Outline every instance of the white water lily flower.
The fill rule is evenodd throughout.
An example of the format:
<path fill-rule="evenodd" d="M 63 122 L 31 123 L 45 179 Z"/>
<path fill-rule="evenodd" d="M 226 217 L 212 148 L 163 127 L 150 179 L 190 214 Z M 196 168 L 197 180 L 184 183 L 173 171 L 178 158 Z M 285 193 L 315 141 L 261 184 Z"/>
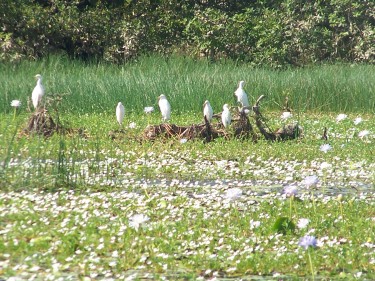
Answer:
<path fill-rule="evenodd" d="M 347 115 L 345 114 L 340 114 L 336 117 L 336 121 L 339 122 L 347 118 Z"/>
<path fill-rule="evenodd" d="M 239 188 L 231 188 L 227 190 L 225 194 L 225 198 L 230 200 L 234 200 L 239 198 L 242 194 L 242 190 Z"/>
<path fill-rule="evenodd" d="M 150 106 L 149 107 L 145 107 L 144 110 L 145 113 L 148 114 L 152 113 L 154 111 L 154 107 Z"/>
<path fill-rule="evenodd" d="M 11 105 L 12 107 L 16 107 L 17 108 L 21 106 L 21 101 L 17 100 L 12 100 Z"/>
<path fill-rule="evenodd" d="M 368 136 L 370 132 L 368 130 L 364 130 L 362 132 L 361 130 L 358 134 L 358 137 L 361 138 L 363 138 L 367 136 L 367 134 Z"/>
<path fill-rule="evenodd" d="M 259 227 L 261 223 L 260 221 L 256 221 L 250 220 L 250 228 L 251 230 Z"/>
<path fill-rule="evenodd" d="M 332 165 L 326 162 L 322 162 L 320 166 L 320 167 L 322 170 L 331 168 L 332 166 Z"/>
<path fill-rule="evenodd" d="M 307 187 L 312 187 L 316 186 L 319 181 L 318 177 L 315 175 L 311 175 L 313 176 L 307 176 L 302 182 L 302 184 L 306 186 Z"/>
<path fill-rule="evenodd" d="M 135 229 L 136 230 L 138 230 L 140 226 L 148 221 L 149 221 L 149 217 L 146 215 L 141 214 L 137 214 L 130 217 L 129 222 L 129 226 Z"/>
<path fill-rule="evenodd" d="M 355 125 L 357 125 L 363 121 L 361 117 L 358 117 L 353 121 Z"/>
<path fill-rule="evenodd" d="M 281 116 L 279 117 L 283 120 L 286 120 L 291 117 L 292 117 L 292 113 L 290 112 L 283 112 Z"/>
<path fill-rule="evenodd" d="M 310 221 L 311 220 L 304 218 L 300 218 L 302 219 L 299 219 L 297 223 L 297 227 L 300 229 L 306 228 L 307 226 Z"/>
<path fill-rule="evenodd" d="M 332 147 L 330 144 L 324 144 L 320 146 L 320 151 L 324 152 L 325 153 L 326 153 L 333 148 Z"/>

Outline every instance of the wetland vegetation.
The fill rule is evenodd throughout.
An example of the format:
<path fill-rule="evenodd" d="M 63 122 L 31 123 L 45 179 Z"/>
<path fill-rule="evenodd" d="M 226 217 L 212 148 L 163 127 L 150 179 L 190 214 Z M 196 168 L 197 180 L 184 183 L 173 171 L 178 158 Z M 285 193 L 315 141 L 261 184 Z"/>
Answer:
<path fill-rule="evenodd" d="M 281 279 L 375 279 L 375 208 L 374 189 L 375 178 L 374 65 L 334 64 L 279 70 L 263 69 L 226 61 L 213 64 L 186 58 L 143 57 L 126 65 L 93 64 L 67 60 L 63 57 L 49 57 L 36 62 L 24 61 L 0 65 L 0 115 L 0 278 L 19 278 L 13 280 L 117 280 L 158 279 L 162 280 Z M 161 124 L 161 117 L 157 105 L 157 96 L 164 93 L 172 104 L 171 124 L 186 125 L 203 123 L 202 104 L 209 99 L 215 113 L 220 113 L 224 102 L 236 106 L 233 94 L 240 80 L 246 81 L 245 89 L 252 104 L 263 93 L 262 112 L 270 127 L 275 129 L 297 121 L 304 129 L 303 138 L 282 142 L 267 142 L 258 131 L 258 141 L 219 138 L 209 143 L 174 138 L 143 141 L 141 137 L 148 124 Z M 23 132 L 33 111 L 27 104 L 35 83 L 33 76 L 38 73 L 43 74 L 46 93 L 43 99 L 54 120 L 63 126 L 74 130 L 54 134 L 48 138 Z M 109 133 L 120 129 L 115 117 L 115 107 L 120 100 L 125 106 L 122 137 L 113 140 Z M 286 96 L 292 109 L 292 116 L 285 120 L 281 117 Z M 56 107 L 48 107 L 48 99 L 61 99 Z M 11 107 L 12 100 L 20 100 L 21 107 Z M 328 141 L 322 139 L 323 129 L 327 128 Z M 145 114 L 144 107 L 155 107 L 153 112 Z"/>

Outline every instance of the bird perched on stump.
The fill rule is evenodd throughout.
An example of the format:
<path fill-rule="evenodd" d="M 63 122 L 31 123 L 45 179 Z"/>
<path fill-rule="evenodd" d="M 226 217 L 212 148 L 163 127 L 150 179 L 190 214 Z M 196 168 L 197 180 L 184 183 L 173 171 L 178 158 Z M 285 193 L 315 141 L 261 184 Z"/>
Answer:
<path fill-rule="evenodd" d="M 231 122 L 231 114 L 229 109 L 228 104 L 224 104 L 223 108 L 222 117 L 221 115 L 222 119 L 222 122 L 225 128 L 229 127 L 229 126 Z"/>
<path fill-rule="evenodd" d="M 42 76 L 39 74 L 38 74 L 34 77 L 37 79 L 37 83 L 32 92 L 32 102 L 35 109 L 37 108 L 40 103 L 45 91 L 44 88 L 42 84 Z"/>
<path fill-rule="evenodd" d="M 170 104 L 167 99 L 165 95 L 164 96 L 163 94 L 158 97 L 158 104 L 162 115 L 162 119 L 164 123 L 170 119 L 171 112 L 171 108 Z"/>
<path fill-rule="evenodd" d="M 213 110 L 211 106 L 209 101 L 207 100 L 206 100 L 203 105 L 203 113 L 205 118 L 206 116 L 207 121 L 210 122 L 211 122 L 213 115 Z"/>
<path fill-rule="evenodd" d="M 244 81 L 240 81 L 237 89 L 234 93 L 234 94 L 237 98 L 237 102 L 241 103 L 242 105 L 242 107 L 249 107 L 249 103 L 247 95 L 243 88 L 245 82 Z"/>
<path fill-rule="evenodd" d="M 119 102 L 116 108 L 116 118 L 120 126 L 121 126 L 124 118 L 125 113 L 125 109 L 122 103 L 120 102 Z"/>

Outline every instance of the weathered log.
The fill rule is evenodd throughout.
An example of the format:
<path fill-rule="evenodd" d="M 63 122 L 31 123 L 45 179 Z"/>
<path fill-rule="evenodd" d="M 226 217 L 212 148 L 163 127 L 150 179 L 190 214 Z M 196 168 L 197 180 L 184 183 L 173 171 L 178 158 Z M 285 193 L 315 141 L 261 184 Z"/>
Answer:
<path fill-rule="evenodd" d="M 253 107 L 253 111 L 255 115 L 256 126 L 257 126 L 259 130 L 265 138 L 267 140 L 276 141 L 276 140 L 280 141 L 296 139 L 303 135 L 303 128 L 297 123 L 288 124 L 279 129 L 274 132 L 266 125 L 265 119 L 262 115 L 260 111 L 259 105 L 261 100 L 266 97 L 262 94 L 257 100 Z"/>

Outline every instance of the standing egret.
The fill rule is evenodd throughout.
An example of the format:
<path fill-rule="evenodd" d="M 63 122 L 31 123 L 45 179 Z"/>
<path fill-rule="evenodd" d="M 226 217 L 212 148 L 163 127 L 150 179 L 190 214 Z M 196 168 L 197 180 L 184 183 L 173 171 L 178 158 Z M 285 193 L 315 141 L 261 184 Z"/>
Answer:
<path fill-rule="evenodd" d="M 213 115 L 213 110 L 211 106 L 209 101 L 207 100 L 206 100 L 203 105 L 204 106 L 203 111 L 203 113 L 209 123 L 211 122 Z"/>
<path fill-rule="evenodd" d="M 125 113 L 125 109 L 121 102 L 119 102 L 116 108 L 116 117 L 119 124 L 121 127 L 124 117 Z"/>
<path fill-rule="evenodd" d="M 228 104 L 224 104 L 223 108 L 222 117 L 221 115 L 222 119 L 222 122 L 225 128 L 226 128 L 230 125 L 231 121 L 231 114 L 229 110 Z"/>
<path fill-rule="evenodd" d="M 42 81 L 42 76 L 39 74 L 38 74 L 34 77 L 37 79 L 37 83 L 32 92 L 32 102 L 35 109 L 37 108 L 43 96 L 45 91 L 41 81 Z"/>
<path fill-rule="evenodd" d="M 242 105 L 242 107 L 249 107 L 249 103 L 247 95 L 243 88 L 244 83 L 245 83 L 244 81 L 240 81 L 237 89 L 234 93 L 234 94 L 237 98 L 237 102 L 241 103 Z"/>
<path fill-rule="evenodd" d="M 171 108 L 170 104 L 167 99 L 165 95 L 164 96 L 163 94 L 158 97 L 158 103 L 162 116 L 163 121 L 165 122 L 169 120 L 170 118 L 171 112 Z"/>

